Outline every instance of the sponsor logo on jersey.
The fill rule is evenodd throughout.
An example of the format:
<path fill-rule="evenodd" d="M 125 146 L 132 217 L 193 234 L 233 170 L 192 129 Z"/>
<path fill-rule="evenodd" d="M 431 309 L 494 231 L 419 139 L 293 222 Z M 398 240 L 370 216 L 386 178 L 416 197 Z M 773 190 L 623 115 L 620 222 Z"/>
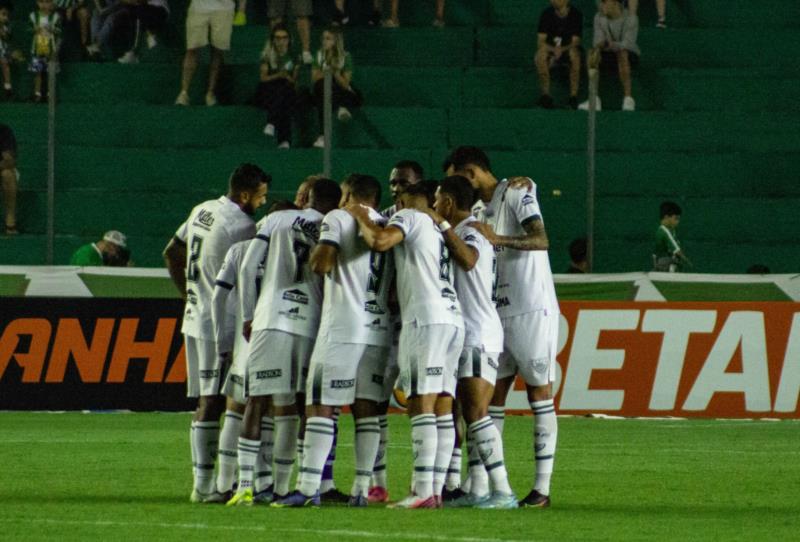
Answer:
<path fill-rule="evenodd" d="M 499 367 L 498 363 L 492 358 L 487 358 L 487 364 L 494 369 L 497 370 Z"/>
<path fill-rule="evenodd" d="M 312 239 L 317 240 L 319 236 L 319 225 L 315 222 L 311 222 L 306 220 L 301 217 L 297 217 L 292 225 L 292 230 L 301 233 L 306 236 Z"/>
<path fill-rule="evenodd" d="M 282 298 L 285 300 L 306 305 L 308 304 L 309 300 L 308 295 L 304 292 L 298 289 L 284 291 Z"/>
<path fill-rule="evenodd" d="M 496 303 L 496 307 L 498 308 L 503 307 L 510 306 L 511 303 L 507 297 L 498 297 Z"/>
<path fill-rule="evenodd" d="M 535 200 L 533 196 L 529 194 L 527 194 L 522 198 L 521 203 L 523 205 L 531 205 L 535 203 Z"/>
<path fill-rule="evenodd" d="M 278 378 L 282 376 L 282 369 L 270 369 L 272 370 L 256 371 L 256 379 L 267 379 Z"/>
<path fill-rule="evenodd" d="M 188 303 L 192 305 L 197 305 L 198 303 L 198 297 L 195 291 L 191 289 L 187 289 L 187 303 Z"/>
<path fill-rule="evenodd" d="M 300 314 L 299 306 L 291 309 L 279 311 L 279 315 L 284 317 L 290 320 L 297 321 L 306 321 L 307 317 Z"/>
<path fill-rule="evenodd" d="M 388 327 L 386 325 L 382 325 L 382 320 L 379 318 L 377 318 L 364 326 L 372 331 L 377 331 L 384 332 L 388 331 Z"/>
<path fill-rule="evenodd" d="M 382 315 L 385 314 L 385 310 L 376 302 L 374 300 L 370 300 L 365 302 L 364 310 L 372 314 Z"/>
<path fill-rule="evenodd" d="M 204 209 L 199 211 L 194 224 L 202 228 L 207 230 L 211 228 L 215 220 L 212 212 Z"/>
<path fill-rule="evenodd" d="M 210 370 L 201 370 L 199 373 L 200 378 L 203 379 L 210 379 L 215 378 L 219 376 L 219 370 L 217 369 L 214 369 Z"/>
<path fill-rule="evenodd" d="M 549 362 L 549 358 L 537 358 L 532 361 L 533 367 L 536 373 L 542 374 L 546 373 L 550 364 Z"/>
<path fill-rule="evenodd" d="M 441 367 L 430 367 L 426 369 L 426 375 L 429 376 L 441 376 L 443 373 L 443 368 Z"/>
<path fill-rule="evenodd" d="M 384 383 L 384 377 L 383 375 L 373 374 L 372 377 L 372 382 L 379 385 L 383 385 Z"/>
<path fill-rule="evenodd" d="M 355 379 L 350 379 L 346 380 L 331 380 L 331 389 L 345 389 L 354 387 L 355 383 Z"/>
<path fill-rule="evenodd" d="M 441 290 L 441 296 L 451 301 L 451 302 L 455 302 L 457 298 L 455 292 L 451 289 L 447 287 L 446 287 Z"/>
<path fill-rule="evenodd" d="M 320 227 L 320 232 L 326 232 L 330 230 L 330 228 L 329 224 L 325 223 L 322 223 Z"/>
<path fill-rule="evenodd" d="M 235 384 L 240 385 L 244 385 L 244 379 L 241 375 L 230 374 L 230 380 Z"/>

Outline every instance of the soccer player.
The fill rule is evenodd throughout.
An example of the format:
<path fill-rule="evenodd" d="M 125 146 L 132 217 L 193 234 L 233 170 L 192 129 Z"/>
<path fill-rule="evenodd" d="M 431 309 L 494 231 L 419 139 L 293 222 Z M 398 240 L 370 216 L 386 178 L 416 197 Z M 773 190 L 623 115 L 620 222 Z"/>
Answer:
<path fill-rule="evenodd" d="M 393 267 L 390 254 L 371 251 L 359 235 L 358 225 L 352 215 L 340 208 L 327 214 L 322 222 L 320 240 L 311 255 L 310 264 L 313 271 L 324 276 L 324 297 L 320 327 L 311 360 L 306 396 L 306 424 L 301 484 L 299 490 L 272 505 L 280 507 L 298 507 L 319 505 L 321 473 L 333 441 L 335 409 L 350 404 L 355 420 L 355 448 L 356 474 L 348 505 L 359 507 L 368 506 L 367 494 L 380 439 L 378 403 L 383 400 L 383 381 L 391 331 L 387 300 Z M 375 209 L 380 201 L 380 184 L 373 176 L 352 174 L 342 184 L 341 207 L 352 204 L 364 206 L 372 220 L 381 221 L 382 217 Z"/>
<path fill-rule="evenodd" d="M 214 283 L 226 253 L 232 244 L 253 237 L 256 228 L 252 216 L 265 201 L 270 177 L 254 164 L 242 164 L 230 176 L 228 195 L 197 205 L 164 250 L 164 258 L 171 277 L 186 301 L 182 330 L 185 342 L 188 397 L 200 397 L 191 427 L 191 446 L 194 475 L 193 489 L 190 500 L 195 503 L 223 501 L 223 496 L 215 489 L 214 470 L 220 426 L 219 419 L 225 404 L 220 392 L 224 370 L 217 355 L 211 311 Z"/>
<path fill-rule="evenodd" d="M 319 228 L 324 214 L 337 207 L 341 194 L 339 186 L 331 179 L 320 179 L 312 186 L 307 209 L 279 211 L 269 215 L 245 254 L 239 277 L 239 291 L 244 323 L 243 332 L 251 344 L 247 363 L 248 399 L 238 446 L 239 486 L 228 505 L 253 504 L 253 472 L 261 444 L 261 420 L 270 407 L 274 408 L 275 419 L 274 474 L 274 499 L 279 500 L 288 494 L 298 430 L 297 395 L 305 390 L 305 376 L 318 328 L 322 297 L 321 280 L 309 269 L 308 258 L 319 237 Z M 261 261 L 265 261 L 261 291 L 255 302 L 255 278 Z"/>
<path fill-rule="evenodd" d="M 533 490 L 519 503 L 524 507 L 547 507 L 550 503 L 550 485 L 557 438 L 557 421 L 553 398 L 552 383 L 555 379 L 559 310 L 547 251 L 549 244 L 536 194 L 536 185 L 530 180 L 526 181 L 527 189 L 512 188 L 509 180 L 500 181 L 493 175 L 487 155 L 478 147 L 459 147 L 447 158 L 448 174 L 458 174 L 468 178 L 486 206 L 482 214 L 489 225 L 474 225 L 496 248 L 498 256 L 497 307 L 504 332 L 504 353 L 500 356 L 496 384 L 490 412 L 501 433 L 505 400 L 517 373 L 525 380 L 528 399 L 535 418 L 534 431 L 534 451 L 536 471 Z"/>
<path fill-rule="evenodd" d="M 449 252 L 440 234 L 451 227 L 446 221 L 438 227 L 426 213 L 418 209 L 428 209 L 427 195 L 421 183 L 409 187 L 402 196 L 404 209 L 395 214 L 384 229 L 373 222 L 365 208 L 352 204 L 346 208 L 356 218 L 367 245 L 375 251 L 384 252 L 394 248 L 398 290 L 402 319 L 398 358 L 400 377 L 408 402 L 408 412 L 411 419 L 415 477 L 413 494 L 395 505 L 400 508 L 438 508 L 455 440 L 455 430 L 452 413 L 452 402 L 455 392 L 457 361 L 464 342 L 464 328 L 460 305 L 455 293 Z"/>
<path fill-rule="evenodd" d="M 390 172 L 389 181 L 389 186 L 392 197 L 395 204 L 381 211 L 381 215 L 388 219 L 399 210 L 396 203 L 400 194 L 409 186 L 421 182 L 424 178 L 424 171 L 422 167 L 418 162 L 411 160 L 401 160 L 395 164 Z"/>
<path fill-rule="evenodd" d="M 465 329 L 465 341 L 458 368 L 458 397 L 463 415 L 468 425 L 467 437 L 471 479 L 470 492 L 451 503 L 453 507 L 474 506 L 481 508 L 517 508 L 517 501 L 509 485 L 504 460 L 502 438 L 488 413 L 489 403 L 492 397 L 497 373 L 499 355 L 503 348 L 503 330 L 494 302 L 496 259 L 494 248 L 488 240 L 471 225 L 478 220 L 470 213 L 476 197 L 475 191 L 468 180 L 461 176 L 451 176 L 442 180 L 436 195 L 435 212 L 430 215 L 436 223 L 449 222 L 457 225 L 442 232 L 453 260 L 458 264 L 455 268 L 455 289 L 462 307 Z M 493 492 L 489 493 L 487 473 L 492 483 Z"/>

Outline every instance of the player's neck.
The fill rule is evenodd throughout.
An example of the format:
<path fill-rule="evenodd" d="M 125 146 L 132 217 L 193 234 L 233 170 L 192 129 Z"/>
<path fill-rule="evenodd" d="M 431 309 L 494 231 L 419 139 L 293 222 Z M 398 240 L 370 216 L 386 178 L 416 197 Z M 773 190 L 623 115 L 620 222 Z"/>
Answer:
<path fill-rule="evenodd" d="M 480 199 L 485 203 L 490 202 L 499 183 L 497 179 L 492 174 L 488 174 L 487 181 L 484 185 L 480 187 L 479 191 Z"/>
<path fill-rule="evenodd" d="M 471 211 L 466 211 L 456 210 L 453 214 L 449 221 L 456 225 L 460 223 L 467 218 L 471 216 Z"/>

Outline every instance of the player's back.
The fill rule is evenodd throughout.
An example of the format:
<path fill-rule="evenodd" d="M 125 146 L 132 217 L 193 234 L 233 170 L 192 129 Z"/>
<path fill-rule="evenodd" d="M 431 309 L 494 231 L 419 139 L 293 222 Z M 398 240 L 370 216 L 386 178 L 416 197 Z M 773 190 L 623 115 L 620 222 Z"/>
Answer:
<path fill-rule="evenodd" d="M 252 238 L 255 232 L 254 222 L 241 208 L 224 195 L 216 200 L 210 200 L 197 205 L 175 235 L 187 244 L 187 259 L 186 276 L 187 300 L 183 323 L 183 332 L 195 337 L 209 338 L 213 337 L 213 327 L 211 315 L 211 301 L 216 278 L 228 250 L 233 243 Z"/>
<path fill-rule="evenodd" d="M 395 262 L 397 273 L 397 286 L 403 324 L 415 321 L 420 325 L 439 324 L 452 324 L 462 327 L 461 308 L 453 284 L 453 274 L 449 251 L 437 227 L 427 214 L 413 209 L 402 209 L 391 218 L 388 225 L 399 228 L 404 234 L 404 241 L 394 247 Z"/>
<path fill-rule="evenodd" d="M 277 211 L 269 215 L 257 235 L 257 239 L 269 243 L 261 289 L 255 311 L 253 329 L 275 329 L 310 337 L 316 337 L 322 298 L 322 279 L 311 271 L 308 264 L 310 254 L 319 239 L 319 230 L 323 215 L 314 209 Z"/>
<path fill-rule="evenodd" d="M 333 341 L 389 346 L 391 329 L 388 305 L 388 293 L 394 269 L 392 252 L 383 253 L 371 251 L 359 233 L 357 221 L 345 210 L 333 210 L 325 216 L 321 227 L 320 242 L 336 246 L 338 250 L 337 263 L 324 280 L 324 299 L 320 331 L 329 333 Z M 376 210 L 370 208 L 370 218 L 381 225 L 386 222 Z"/>

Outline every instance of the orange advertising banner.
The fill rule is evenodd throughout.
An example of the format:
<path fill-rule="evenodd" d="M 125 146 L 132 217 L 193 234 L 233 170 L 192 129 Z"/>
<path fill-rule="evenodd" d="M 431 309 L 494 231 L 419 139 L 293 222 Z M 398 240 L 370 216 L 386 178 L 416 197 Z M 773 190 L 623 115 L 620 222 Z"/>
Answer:
<path fill-rule="evenodd" d="M 631 417 L 675 416 L 686 417 L 758 418 L 799 418 L 798 399 L 800 395 L 800 303 L 765 303 L 563 302 L 558 350 L 557 409 L 560 414 L 584 414 L 595 413 Z M 518 381 L 507 405 L 511 410 L 528 411 L 523 382 Z"/>

